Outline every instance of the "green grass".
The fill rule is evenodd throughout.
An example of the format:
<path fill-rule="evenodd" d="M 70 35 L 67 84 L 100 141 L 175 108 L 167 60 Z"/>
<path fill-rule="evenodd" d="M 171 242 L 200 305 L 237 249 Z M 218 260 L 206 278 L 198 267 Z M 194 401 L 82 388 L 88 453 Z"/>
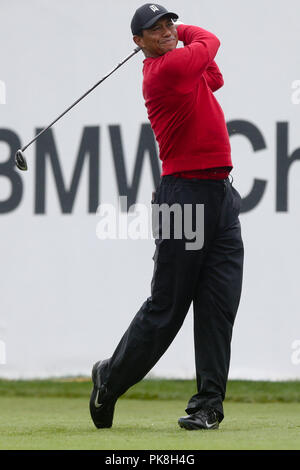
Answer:
<path fill-rule="evenodd" d="M 187 400 L 195 391 L 195 381 L 144 380 L 131 389 L 117 402 L 114 423 L 111 429 L 96 430 L 90 418 L 88 406 L 91 382 L 85 379 L 79 381 L 67 380 L 29 381 L 10 381 L 0 380 L 0 449 L 60 449 L 147 450 L 254 449 L 261 450 L 266 449 L 291 450 L 300 449 L 300 382 L 284 382 L 280 383 L 232 381 L 228 383 L 227 397 L 224 404 L 225 418 L 218 431 L 187 431 L 178 427 L 177 422 L 178 417 L 183 415 Z"/>
<path fill-rule="evenodd" d="M 123 450 L 127 449 L 144 450 L 170 449 L 174 450 L 225 449 L 300 449 L 300 404 L 260 404 L 228 403 L 225 407 L 226 418 L 217 431 L 186 431 L 177 426 L 177 417 L 184 413 L 185 402 L 176 400 L 166 401 L 149 401 L 130 399 L 124 399 L 117 402 L 114 424 L 111 429 L 96 430 L 91 422 L 88 409 L 88 400 L 80 398 L 24 398 L 2 397 L 0 401 L 1 420 L 0 425 L 0 449 L 106 449 Z"/>

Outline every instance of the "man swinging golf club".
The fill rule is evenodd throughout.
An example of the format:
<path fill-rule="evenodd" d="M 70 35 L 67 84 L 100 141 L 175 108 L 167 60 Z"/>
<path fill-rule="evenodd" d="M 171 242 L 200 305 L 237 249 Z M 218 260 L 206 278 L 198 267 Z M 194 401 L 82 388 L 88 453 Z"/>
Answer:
<path fill-rule="evenodd" d="M 213 93 L 223 85 L 223 78 L 214 60 L 220 45 L 218 38 L 213 34 L 199 27 L 173 23 L 179 16 L 157 4 L 145 4 L 136 10 L 131 23 L 134 43 L 141 48 L 145 56 L 143 71 L 143 92 L 150 122 L 159 145 L 162 173 L 161 180 L 153 203 L 171 205 L 176 203 L 183 207 L 188 204 L 195 208 L 197 204 L 204 204 L 204 246 L 200 249 L 187 251 L 184 237 L 165 239 L 160 236 L 155 240 L 154 271 L 151 286 L 151 295 L 142 305 L 110 358 L 96 363 L 92 371 L 93 388 L 90 400 L 90 413 L 96 428 L 111 428 L 116 400 L 130 387 L 142 379 L 153 367 L 169 346 L 180 329 L 191 304 L 194 311 L 194 338 L 197 392 L 188 402 L 186 410 L 187 416 L 179 418 L 178 422 L 181 427 L 191 430 L 204 429 L 217 429 L 224 416 L 223 406 L 230 360 L 230 346 L 233 326 L 240 299 L 243 267 L 243 247 L 239 217 L 242 199 L 227 177 L 232 169 L 230 142 L 223 112 Z M 184 47 L 176 48 L 178 41 L 182 41 Z"/>

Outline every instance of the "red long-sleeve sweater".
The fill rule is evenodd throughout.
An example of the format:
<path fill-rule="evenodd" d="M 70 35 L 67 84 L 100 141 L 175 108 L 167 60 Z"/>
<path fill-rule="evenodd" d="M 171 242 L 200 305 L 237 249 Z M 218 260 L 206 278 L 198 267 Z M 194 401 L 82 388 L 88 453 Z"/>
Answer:
<path fill-rule="evenodd" d="M 172 50 L 157 58 L 148 58 L 144 59 L 143 76 L 143 92 L 150 122 L 158 143 L 162 162 L 162 175 L 195 170 L 219 167 L 232 167 L 230 143 L 223 111 L 213 93 L 223 85 L 223 78 L 214 59 L 220 44 L 216 36 L 200 27 L 183 25 L 178 25 L 177 30 L 179 40 L 184 42 L 184 47 Z"/>

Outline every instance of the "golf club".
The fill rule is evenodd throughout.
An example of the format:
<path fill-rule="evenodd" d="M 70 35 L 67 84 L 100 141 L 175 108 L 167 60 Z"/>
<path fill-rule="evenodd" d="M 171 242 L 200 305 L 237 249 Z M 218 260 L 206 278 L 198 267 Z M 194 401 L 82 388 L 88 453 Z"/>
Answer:
<path fill-rule="evenodd" d="M 52 122 L 38 134 L 37 134 L 33 140 L 32 140 L 26 145 L 21 149 L 17 150 L 15 157 L 15 161 L 16 165 L 20 170 L 25 171 L 28 169 L 27 162 L 23 152 L 34 142 L 47 130 L 51 127 L 70 110 L 80 101 L 86 96 L 107 78 L 111 75 L 127 61 L 137 53 L 141 50 L 140 47 L 136 47 L 133 52 L 129 55 L 122 61 L 111 71 L 106 75 L 91 88 L 78 99 L 69 107 Z"/>

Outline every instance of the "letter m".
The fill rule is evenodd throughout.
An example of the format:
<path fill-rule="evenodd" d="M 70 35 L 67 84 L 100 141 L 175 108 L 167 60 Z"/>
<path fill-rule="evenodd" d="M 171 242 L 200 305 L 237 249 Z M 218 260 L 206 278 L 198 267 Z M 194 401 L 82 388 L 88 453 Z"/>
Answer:
<path fill-rule="evenodd" d="M 46 186 L 46 162 L 48 157 L 51 164 L 60 204 L 63 213 L 71 213 L 78 188 L 80 178 L 85 160 L 89 159 L 88 198 L 88 212 L 96 212 L 98 206 L 99 190 L 99 127 L 85 127 L 82 136 L 80 146 L 75 165 L 70 185 L 68 189 L 66 189 L 62 172 L 54 140 L 51 128 L 47 131 L 37 140 L 36 149 L 36 169 L 35 192 L 35 213 L 40 214 L 45 214 Z M 64 156 L 64 160 L 70 160 L 71 156 L 69 153 Z M 42 129 L 36 129 L 37 134 Z"/>

